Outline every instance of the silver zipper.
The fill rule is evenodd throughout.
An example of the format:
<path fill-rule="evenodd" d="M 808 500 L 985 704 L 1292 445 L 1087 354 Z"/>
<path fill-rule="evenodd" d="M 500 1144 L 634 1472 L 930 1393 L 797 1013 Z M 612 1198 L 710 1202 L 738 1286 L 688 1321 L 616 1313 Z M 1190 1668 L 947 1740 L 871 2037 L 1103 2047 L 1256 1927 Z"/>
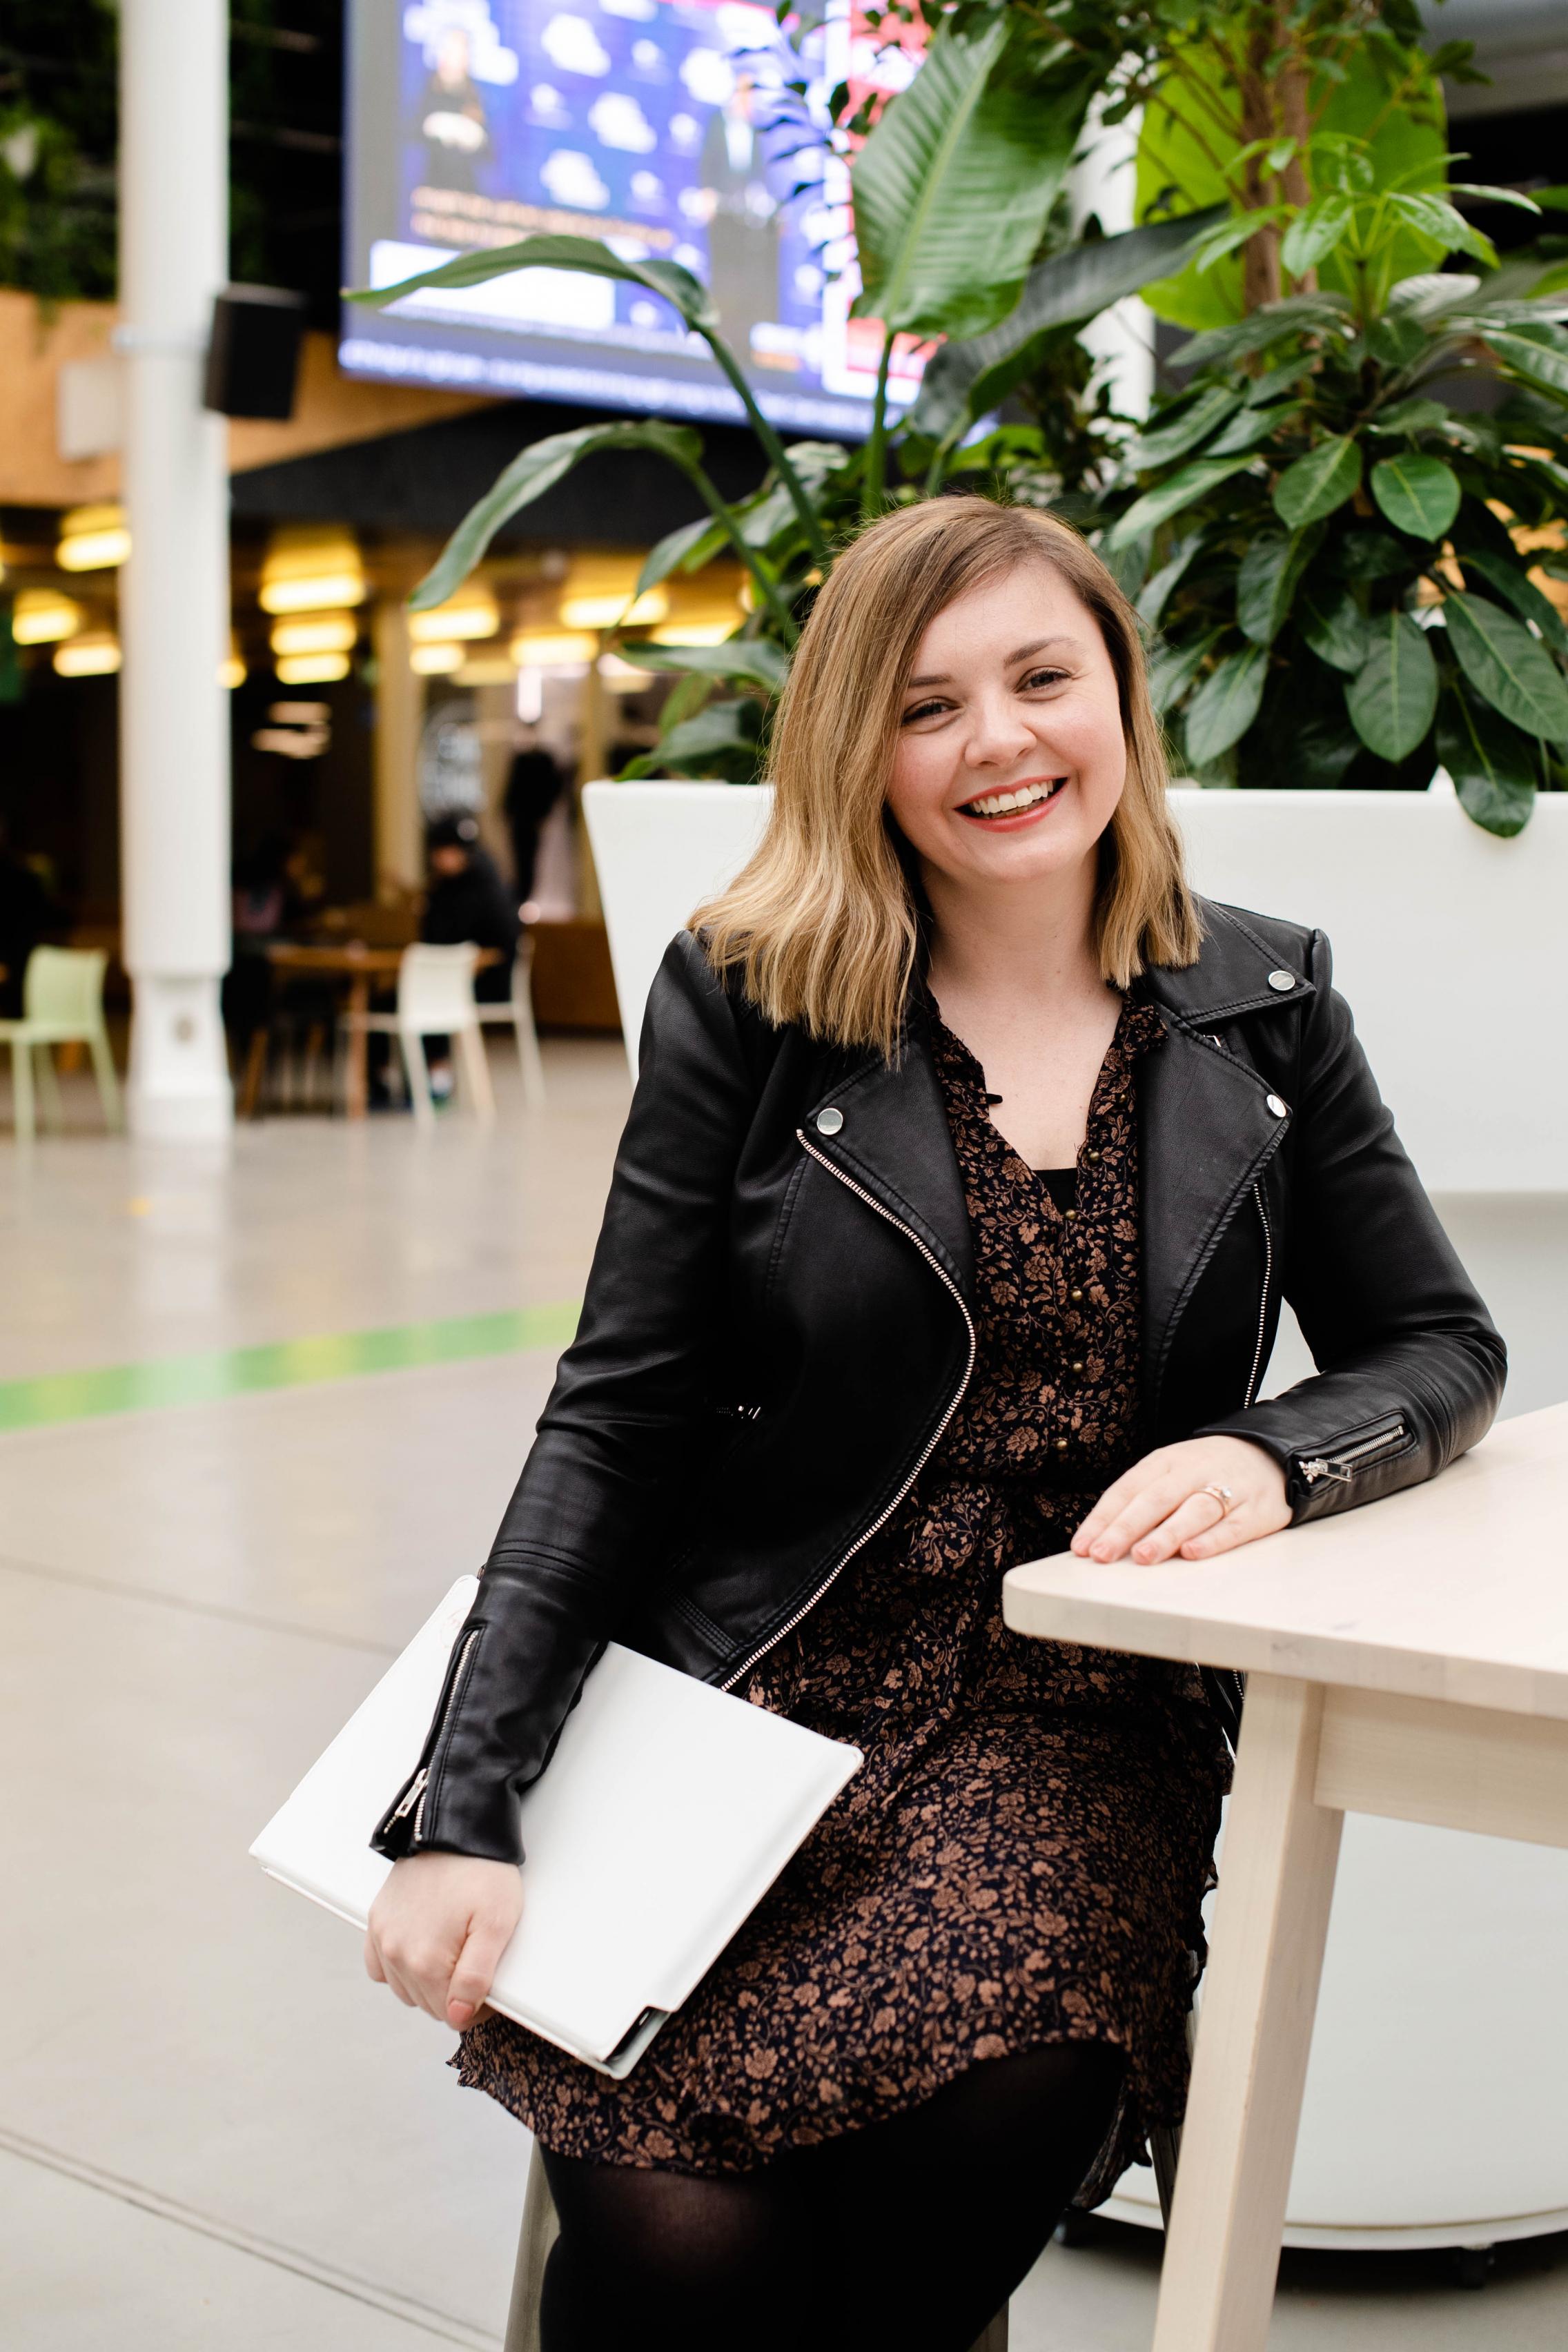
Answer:
<path fill-rule="evenodd" d="M 429 1768 L 421 1766 L 390 1817 L 387 1827 L 415 1812 L 410 1843 L 416 1846 L 422 1835 L 425 1810 L 429 1791 Z M 464 1669 L 483 1629 L 479 1627 L 469 1633 L 458 1656 L 451 1678 L 445 1706 L 431 1730 L 430 1749 L 433 1758 L 461 1685 Z"/>
<path fill-rule="evenodd" d="M 1257 1179 L 1251 1188 L 1262 1225 L 1265 1245 L 1265 1268 L 1255 1353 L 1245 1395 L 1244 1410 L 1249 1409 L 1254 1403 L 1262 1369 L 1273 1261 L 1272 1234 L 1260 1179 Z"/>
<path fill-rule="evenodd" d="M 961 1381 L 942 1419 L 903 1485 L 877 1519 L 867 1528 L 801 1607 L 775 1633 L 724 1680 L 721 1687 L 730 1691 L 810 1613 L 858 1552 L 879 1533 L 904 1500 L 942 1438 L 967 1390 L 978 1351 L 975 1326 L 956 1284 L 914 1232 L 810 1144 L 804 1133 L 797 1129 L 797 1139 L 809 1156 L 912 1243 L 951 1295 L 963 1316 L 968 1338 L 968 1356 Z"/>
<path fill-rule="evenodd" d="M 1341 1447 L 1332 1454 L 1302 1460 L 1299 1467 L 1304 1482 L 1310 1486 L 1326 1479 L 1349 1485 L 1360 1468 L 1370 1466 L 1371 1460 L 1391 1452 L 1406 1442 L 1410 1433 L 1402 1417 L 1373 1433 L 1356 1444 Z"/>
<path fill-rule="evenodd" d="M 427 1769 L 421 1766 L 402 1800 L 390 1815 L 387 1826 L 405 1819 L 421 1797 L 426 1784 L 428 1776 Z"/>

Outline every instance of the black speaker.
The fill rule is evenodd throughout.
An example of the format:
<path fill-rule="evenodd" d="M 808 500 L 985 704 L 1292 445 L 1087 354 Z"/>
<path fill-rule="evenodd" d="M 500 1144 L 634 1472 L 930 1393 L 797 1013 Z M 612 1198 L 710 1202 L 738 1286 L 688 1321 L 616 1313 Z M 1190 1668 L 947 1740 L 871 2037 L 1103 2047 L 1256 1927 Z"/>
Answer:
<path fill-rule="evenodd" d="M 304 327 L 305 298 L 300 293 L 259 286 L 230 285 L 215 299 L 204 397 L 207 409 L 233 417 L 287 421 L 293 413 L 300 344 Z"/>

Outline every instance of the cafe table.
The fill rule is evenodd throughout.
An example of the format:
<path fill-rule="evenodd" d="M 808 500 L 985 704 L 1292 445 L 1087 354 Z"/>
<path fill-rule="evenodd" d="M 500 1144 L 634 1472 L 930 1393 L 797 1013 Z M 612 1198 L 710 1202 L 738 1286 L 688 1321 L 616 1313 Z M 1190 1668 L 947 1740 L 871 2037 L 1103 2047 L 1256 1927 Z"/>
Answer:
<path fill-rule="evenodd" d="M 373 986 L 395 985 L 405 950 L 397 947 L 376 947 L 354 940 L 331 943 L 276 942 L 267 949 L 268 959 L 279 973 L 316 975 L 346 982 L 347 1034 L 344 1108 L 349 1119 L 364 1119 L 368 1107 L 368 1034 L 360 1016 L 369 1011 Z M 499 950 L 485 948 L 477 954 L 476 970 L 483 970 L 502 960 Z"/>
<path fill-rule="evenodd" d="M 1017 1567 L 1004 1580 L 1004 1617 L 1017 1633 L 1245 1672 L 1248 1680 L 1155 2326 L 1154 2352 L 1264 2352 L 1344 1813 L 1362 1812 L 1562 1847 L 1568 1835 L 1568 1404 L 1507 1420 L 1436 1479 L 1395 1496 L 1290 1529 L 1207 1561 L 1096 1565 L 1066 1553 Z M 1478 2015 L 1495 1989 L 1476 1986 Z"/>

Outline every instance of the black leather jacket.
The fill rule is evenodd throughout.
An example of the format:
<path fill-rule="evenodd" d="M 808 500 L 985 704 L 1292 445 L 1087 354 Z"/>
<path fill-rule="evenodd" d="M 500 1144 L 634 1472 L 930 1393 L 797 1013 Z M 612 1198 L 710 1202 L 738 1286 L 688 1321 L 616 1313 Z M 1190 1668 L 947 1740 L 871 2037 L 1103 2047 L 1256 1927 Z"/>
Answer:
<path fill-rule="evenodd" d="M 612 1637 L 727 1687 L 801 1620 L 899 1505 L 957 1408 L 974 1357 L 971 1233 L 920 1002 L 911 1004 L 897 1064 L 768 1026 L 683 934 L 668 949 L 648 1000 L 639 1072 L 581 1318 L 489 1560 L 419 1765 L 374 1837 L 389 1856 L 431 1848 L 518 1860 L 517 1795 L 538 1775 L 601 1644 Z M 1428 1478 L 1485 1433 L 1504 1385 L 1505 1351 L 1394 1133 L 1316 931 L 1205 903 L 1205 942 L 1194 965 L 1146 977 L 1168 1037 L 1138 1063 L 1143 1277 L 1142 1434 L 1146 1446 L 1221 1431 L 1256 1441 L 1284 1466 L 1295 1518 L 1318 1517 Z M 1320 1370 L 1279 1398 L 1254 1402 L 1284 1297 L 1292 1304 Z"/>

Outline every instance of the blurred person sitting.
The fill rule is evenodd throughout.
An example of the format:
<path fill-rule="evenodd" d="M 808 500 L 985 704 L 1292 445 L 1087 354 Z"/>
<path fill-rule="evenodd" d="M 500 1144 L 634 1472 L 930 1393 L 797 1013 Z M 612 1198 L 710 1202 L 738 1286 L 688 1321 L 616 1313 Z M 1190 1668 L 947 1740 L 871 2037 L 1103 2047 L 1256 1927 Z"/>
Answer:
<path fill-rule="evenodd" d="M 431 879 L 419 932 L 423 942 L 438 945 L 471 944 L 496 951 L 498 959 L 477 972 L 474 992 L 480 1002 L 506 1002 L 511 988 L 511 969 L 521 929 L 518 908 L 492 857 L 480 843 L 478 822 L 469 814 L 437 820 L 426 830 L 426 850 Z M 432 1093 L 439 1099 L 450 1095 L 453 1083 L 447 1039 L 426 1040 Z"/>
<path fill-rule="evenodd" d="M 8 820 L 0 813 L 0 1018 L 20 1018 L 23 1012 L 23 989 L 26 965 L 33 950 L 41 944 L 64 939 L 66 918 L 36 867 L 12 842 Z"/>

